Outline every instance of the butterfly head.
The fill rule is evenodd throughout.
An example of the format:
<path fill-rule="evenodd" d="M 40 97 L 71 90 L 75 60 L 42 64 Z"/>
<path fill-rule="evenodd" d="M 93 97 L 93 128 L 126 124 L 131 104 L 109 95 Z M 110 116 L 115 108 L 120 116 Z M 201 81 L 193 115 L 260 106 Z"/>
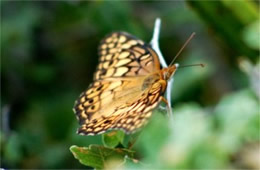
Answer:
<path fill-rule="evenodd" d="M 174 64 L 166 68 L 163 68 L 161 73 L 164 80 L 168 80 L 174 75 L 176 71 L 179 66 L 179 64 L 175 63 L 177 64 Z"/>

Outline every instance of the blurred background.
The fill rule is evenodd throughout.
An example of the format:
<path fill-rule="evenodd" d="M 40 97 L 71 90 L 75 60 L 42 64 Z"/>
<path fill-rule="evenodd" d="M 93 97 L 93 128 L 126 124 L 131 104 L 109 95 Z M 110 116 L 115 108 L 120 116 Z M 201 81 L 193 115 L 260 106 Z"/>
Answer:
<path fill-rule="evenodd" d="M 222 0 L 213 2 L 205 1 L 163 1 L 135 2 L 97 1 L 87 2 L 79 1 L 35 2 L 31 1 L 21 2 L 1 1 L 1 130 L 0 134 L 1 152 L 1 168 L 85 168 L 73 156 L 69 150 L 70 145 L 87 146 L 91 144 L 102 144 L 100 136 L 89 137 L 76 135 L 78 123 L 72 109 L 74 102 L 82 91 L 86 89 L 92 81 L 92 76 L 98 61 L 97 49 L 100 41 L 104 36 L 114 31 L 123 31 L 128 32 L 147 42 L 151 40 L 154 22 L 157 17 L 161 18 L 160 48 L 167 62 L 169 63 L 193 31 L 197 34 L 176 61 L 181 65 L 200 63 L 206 64 L 204 68 L 197 67 L 183 68 L 178 70 L 175 77 L 172 100 L 175 123 L 172 129 L 161 133 L 157 130 L 163 130 L 164 118 L 159 118 L 158 129 L 146 127 L 149 134 L 143 136 L 134 149 L 138 152 L 143 153 L 142 157 L 148 162 L 155 164 L 157 168 L 259 168 L 260 157 L 259 134 L 260 112 L 259 107 L 260 87 L 259 78 L 260 74 L 259 59 L 259 1 L 230 1 Z M 163 141 L 151 142 L 153 138 L 158 138 Z"/>

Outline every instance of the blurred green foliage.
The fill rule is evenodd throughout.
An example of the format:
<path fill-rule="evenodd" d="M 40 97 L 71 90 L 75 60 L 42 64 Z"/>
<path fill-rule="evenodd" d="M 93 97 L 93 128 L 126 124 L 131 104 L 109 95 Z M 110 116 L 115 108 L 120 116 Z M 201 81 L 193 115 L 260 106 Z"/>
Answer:
<path fill-rule="evenodd" d="M 213 28 L 214 32 L 222 39 L 219 40 L 223 41 L 223 45 L 230 49 L 237 48 L 237 50 L 229 50 L 233 53 L 233 56 L 245 55 L 255 61 L 258 59 L 258 52 L 251 49 L 243 40 L 241 35 L 247 25 L 251 24 L 259 19 L 258 10 L 256 4 L 252 1 L 248 1 L 240 0 L 235 2 L 237 3 L 232 3 L 232 1 L 222 0 L 220 1 L 216 1 L 209 3 L 205 1 L 198 1 L 200 2 L 192 1 L 188 1 L 188 3 L 208 25 L 208 26 Z M 243 14 L 240 13 L 243 11 Z"/>
<path fill-rule="evenodd" d="M 124 160 L 127 153 L 123 154 L 119 158 L 114 158 L 106 159 L 106 163 L 110 166 L 109 162 L 117 160 L 117 166 L 127 169 L 138 169 L 142 168 L 149 169 L 189 169 L 193 168 L 198 169 L 206 169 L 241 168 L 258 168 L 247 162 L 240 164 L 242 159 L 247 156 L 242 154 L 242 158 L 239 153 L 242 147 L 249 147 L 260 140 L 259 127 L 260 122 L 259 117 L 259 100 L 251 89 L 245 89 L 238 92 L 225 96 L 211 111 L 201 107 L 195 103 L 182 104 L 175 108 L 174 122 L 169 121 L 161 112 L 157 111 L 148 125 L 137 137 L 136 143 L 132 151 L 136 151 L 135 156 L 131 156 L 132 160 L 127 162 Z M 89 153 L 87 148 L 77 148 L 77 151 L 72 150 L 76 158 L 83 161 L 84 159 L 91 160 L 93 153 Z M 91 164 L 93 161 L 84 164 L 97 168 L 108 168 L 103 162 L 95 165 Z M 98 154 L 109 149 L 99 146 L 100 151 L 95 154 Z M 259 147 L 252 151 L 259 155 Z M 115 151 L 122 150 L 123 153 L 123 149 L 119 147 L 113 150 Z M 140 162 L 133 160 L 139 158 Z M 114 137 L 110 139 L 117 141 Z M 258 161 L 259 157 L 254 158 Z"/>
<path fill-rule="evenodd" d="M 90 2 L 76 1 L 50 2 L 16 1 L 1 1 L 1 129 L 0 133 L 1 153 L 1 168 L 23 169 L 32 168 L 86 168 L 86 166 L 111 169 L 117 167 L 129 169 L 136 168 L 204 168 L 254 168 L 259 169 L 260 141 L 259 133 L 260 117 L 259 99 L 260 95 L 259 36 L 259 4 L 254 1 L 241 0 L 233 2 L 225 0 L 211 2 L 207 1 L 158 1 L 140 2 L 94 1 Z M 162 27 L 160 37 L 160 47 L 168 63 L 172 60 L 174 56 L 191 33 L 196 32 L 196 36 L 177 60 L 181 65 L 197 63 L 205 63 L 205 68 L 184 68 L 177 71 L 172 95 L 173 101 L 174 121 L 169 123 L 164 111 L 157 109 L 147 127 L 137 134 L 131 135 L 126 135 L 121 132 L 112 132 L 102 136 L 79 136 L 75 132 L 79 125 L 72 111 L 73 104 L 76 99 L 92 80 L 92 76 L 98 61 L 97 48 L 100 40 L 110 32 L 122 30 L 137 36 L 147 42 L 151 39 L 155 17 L 160 17 L 162 21 Z M 102 155 L 110 151 L 115 153 L 106 157 L 105 163 L 95 158 L 96 163 L 86 158 L 85 149 L 95 153 L 98 149 Z M 120 152 L 119 157 L 112 157 Z M 85 165 L 80 164 L 79 159 Z"/>

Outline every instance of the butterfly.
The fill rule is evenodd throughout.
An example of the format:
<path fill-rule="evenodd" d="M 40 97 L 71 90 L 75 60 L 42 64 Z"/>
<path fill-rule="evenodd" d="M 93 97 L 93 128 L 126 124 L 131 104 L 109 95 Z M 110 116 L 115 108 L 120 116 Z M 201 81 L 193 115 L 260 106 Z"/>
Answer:
<path fill-rule="evenodd" d="M 126 134 L 133 133 L 143 127 L 151 116 L 153 109 L 157 107 L 160 102 L 163 101 L 167 104 L 167 100 L 163 96 L 167 86 L 167 81 L 173 76 L 177 69 L 178 64 L 172 64 L 166 68 L 161 68 L 159 59 L 157 53 L 152 49 L 150 45 L 128 33 L 122 32 L 114 32 L 104 38 L 101 43 L 98 49 L 100 58 L 94 77 L 93 83 L 83 92 L 75 102 L 74 111 L 79 122 L 80 126 L 77 132 L 82 135 L 94 135 L 103 133 L 109 130 L 118 129 L 123 130 Z"/>

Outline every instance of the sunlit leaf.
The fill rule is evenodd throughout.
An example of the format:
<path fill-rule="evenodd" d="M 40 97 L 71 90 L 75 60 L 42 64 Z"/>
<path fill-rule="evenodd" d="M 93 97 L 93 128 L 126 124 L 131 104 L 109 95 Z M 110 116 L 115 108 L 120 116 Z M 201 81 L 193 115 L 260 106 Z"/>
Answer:
<path fill-rule="evenodd" d="M 119 130 L 118 131 L 114 131 L 107 133 L 106 133 L 102 135 L 102 139 L 104 146 L 112 148 L 116 147 L 119 143 L 123 143 L 124 137 L 124 132 L 123 132 Z"/>
<path fill-rule="evenodd" d="M 260 28 L 259 30 L 260 24 L 260 20 L 259 20 L 255 22 L 254 22 L 246 27 L 244 31 L 243 38 L 247 45 L 254 49 L 259 50 L 260 50 L 259 40 L 260 38 Z"/>
<path fill-rule="evenodd" d="M 95 145 L 91 145 L 88 147 L 84 147 L 72 146 L 71 145 L 70 150 L 73 154 L 75 158 L 79 160 L 81 164 L 99 169 L 104 168 L 105 165 L 108 160 L 114 160 L 112 159 L 121 160 L 124 162 L 125 157 L 133 158 L 134 154 L 134 152 L 130 150 L 121 148 L 113 148 L 115 149 L 105 147 L 103 146 Z"/>

